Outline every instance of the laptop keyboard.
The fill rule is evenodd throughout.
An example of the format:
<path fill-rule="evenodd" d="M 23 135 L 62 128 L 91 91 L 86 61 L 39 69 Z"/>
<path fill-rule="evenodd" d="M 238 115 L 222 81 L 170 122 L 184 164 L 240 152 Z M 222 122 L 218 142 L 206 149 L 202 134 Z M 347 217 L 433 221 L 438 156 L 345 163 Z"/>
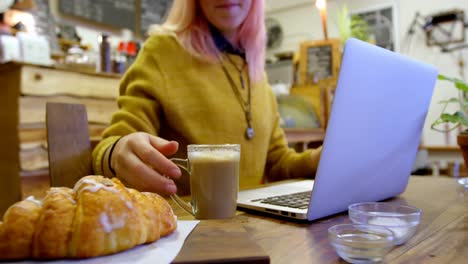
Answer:
<path fill-rule="evenodd" d="M 305 192 L 294 193 L 290 194 L 277 196 L 269 197 L 261 199 L 252 200 L 252 202 L 259 202 L 273 205 L 282 206 L 300 209 L 307 209 L 309 205 L 310 195 L 311 197 L 311 191 L 307 191 Z"/>

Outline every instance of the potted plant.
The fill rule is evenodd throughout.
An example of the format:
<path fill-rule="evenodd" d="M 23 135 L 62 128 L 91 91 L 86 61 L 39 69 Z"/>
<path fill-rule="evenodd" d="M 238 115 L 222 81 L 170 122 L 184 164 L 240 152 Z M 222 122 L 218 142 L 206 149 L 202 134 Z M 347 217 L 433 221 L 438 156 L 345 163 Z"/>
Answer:
<path fill-rule="evenodd" d="M 358 15 L 350 15 L 347 6 L 343 5 L 341 9 L 337 12 L 338 21 L 337 21 L 341 43 L 346 43 L 347 39 L 351 37 L 362 40 L 362 41 L 371 42 L 371 30 L 369 25 L 366 20 Z"/>
<path fill-rule="evenodd" d="M 442 111 L 439 117 L 432 123 L 431 128 L 437 131 L 444 132 L 451 131 L 460 127 L 466 128 L 459 133 L 457 137 L 457 142 L 460 147 L 462 151 L 465 163 L 468 167 L 468 97 L 468 84 L 462 80 L 456 78 L 452 78 L 439 74 L 438 78 L 439 80 L 451 82 L 455 88 L 459 90 L 459 96 L 450 98 L 439 102 L 443 105 Z M 458 110 L 453 113 L 448 113 L 446 110 L 448 105 L 453 105 L 453 104 L 457 105 Z M 448 129 L 445 125 L 442 129 L 441 127 L 442 124 L 449 124 Z"/>

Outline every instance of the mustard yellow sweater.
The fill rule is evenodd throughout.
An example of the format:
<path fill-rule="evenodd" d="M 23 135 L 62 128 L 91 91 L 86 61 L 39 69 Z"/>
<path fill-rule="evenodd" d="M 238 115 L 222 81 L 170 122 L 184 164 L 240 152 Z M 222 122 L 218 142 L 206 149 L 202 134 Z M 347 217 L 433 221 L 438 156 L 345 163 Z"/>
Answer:
<path fill-rule="evenodd" d="M 257 185 L 265 181 L 302 177 L 313 177 L 318 163 L 319 150 L 310 150 L 299 154 L 288 148 L 284 133 L 280 126 L 275 97 L 266 79 L 252 87 L 252 121 L 256 136 L 250 141 L 244 137 L 246 126 L 245 116 L 240 104 L 219 64 L 204 62 L 190 55 L 178 42 L 175 36 L 161 34 L 150 37 L 145 43 L 136 60 L 123 77 L 120 88 L 120 95 L 117 101 L 119 109 L 112 117 L 111 124 L 103 133 L 103 139 L 93 151 L 93 165 L 95 174 L 103 174 L 101 165 L 106 149 L 121 136 L 134 132 L 141 131 L 179 142 L 179 149 L 175 157 L 186 157 L 187 144 L 241 144 L 241 163 L 240 187 Z M 247 89 L 241 90 L 238 70 L 227 60 L 223 62 L 245 100 L 247 96 Z M 242 64 L 241 56 L 229 55 L 239 69 Z M 247 70 L 244 70 L 244 79 L 247 80 Z"/>

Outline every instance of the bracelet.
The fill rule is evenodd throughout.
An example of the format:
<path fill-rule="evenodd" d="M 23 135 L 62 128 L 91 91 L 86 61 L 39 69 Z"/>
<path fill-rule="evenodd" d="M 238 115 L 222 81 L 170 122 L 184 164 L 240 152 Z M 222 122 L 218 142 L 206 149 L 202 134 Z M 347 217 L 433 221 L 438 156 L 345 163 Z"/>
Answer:
<path fill-rule="evenodd" d="M 118 139 L 113 143 L 108 156 L 108 167 L 110 172 L 115 176 L 116 176 L 116 172 L 115 171 L 112 167 L 111 164 L 111 160 L 113 152 L 113 151 L 115 147 L 118 142 L 122 137 L 121 137 Z"/>

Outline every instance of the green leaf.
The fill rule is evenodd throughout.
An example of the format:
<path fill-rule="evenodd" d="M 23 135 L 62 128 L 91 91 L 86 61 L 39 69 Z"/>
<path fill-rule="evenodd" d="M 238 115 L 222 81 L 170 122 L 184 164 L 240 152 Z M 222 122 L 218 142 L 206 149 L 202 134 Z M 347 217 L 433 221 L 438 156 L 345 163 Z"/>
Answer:
<path fill-rule="evenodd" d="M 464 126 L 467 126 L 468 124 L 468 118 L 465 114 L 465 113 L 461 111 L 457 111 L 455 114 L 458 118 L 459 122 Z"/>
<path fill-rule="evenodd" d="M 350 28 L 351 30 L 350 35 L 355 38 L 365 41 L 368 41 L 370 37 L 370 28 L 368 22 L 358 15 L 352 15 L 351 18 L 351 23 Z"/>
<path fill-rule="evenodd" d="M 444 121 L 440 118 L 439 118 L 431 124 L 431 129 L 432 129 L 439 132 L 445 132 L 452 131 L 459 127 L 460 125 L 460 123 L 456 123 L 456 124 L 450 127 L 445 127 L 441 128 L 437 127 L 441 124 L 445 124 L 448 123 Z"/>
<path fill-rule="evenodd" d="M 439 74 L 438 77 L 439 80 L 449 80 L 449 78 L 441 74 Z"/>
<path fill-rule="evenodd" d="M 345 43 L 350 36 L 351 32 L 351 20 L 348 14 L 348 9 L 346 5 L 347 4 L 344 4 L 341 10 L 338 11 L 338 25 L 340 36 L 342 43 Z"/>
<path fill-rule="evenodd" d="M 442 100 L 438 102 L 441 104 L 455 103 L 459 103 L 460 101 L 460 99 L 459 98 L 451 97 L 453 98 L 449 98 L 448 100 Z"/>
<path fill-rule="evenodd" d="M 443 104 L 443 109 L 441 114 L 438 119 L 434 121 L 431 125 L 431 129 L 442 132 L 452 131 L 462 125 L 468 128 L 468 116 L 464 114 L 468 112 L 468 95 L 467 97 L 468 89 L 468 83 L 462 80 L 455 78 L 448 77 L 442 74 L 438 74 L 438 80 L 447 81 L 453 83 L 454 87 L 460 90 L 459 97 L 453 97 L 446 100 L 439 101 L 439 103 Z M 452 114 L 444 113 L 448 104 L 452 104 L 457 103 L 460 110 Z M 455 124 L 451 126 L 447 126 L 439 127 L 439 125 L 448 123 Z"/>
<path fill-rule="evenodd" d="M 445 113 L 441 114 L 440 118 L 443 122 L 450 123 L 460 123 L 464 126 L 468 126 L 468 118 L 463 112 L 459 111 L 456 112 L 452 114 L 449 114 Z"/>
<path fill-rule="evenodd" d="M 467 84 L 461 80 L 457 79 L 456 78 L 454 82 L 456 87 L 457 88 L 463 91 L 468 92 L 468 84 Z"/>
<path fill-rule="evenodd" d="M 462 80 L 461 79 L 453 78 L 448 77 L 441 74 L 439 74 L 438 77 L 439 80 L 443 80 L 448 81 L 453 83 L 456 88 L 463 91 L 468 92 L 468 84 Z"/>
<path fill-rule="evenodd" d="M 442 113 L 440 117 L 442 121 L 450 123 L 457 123 L 461 122 L 461 119 L 460 112 L 458 111 L 453 114 L 443 113 Z"/>
<path fill-rule="evenodd" d="M 468 118 L 464 117 L 463 117 L 461 121 L 461 124 L 466 127 L 468 126 Z"/>

